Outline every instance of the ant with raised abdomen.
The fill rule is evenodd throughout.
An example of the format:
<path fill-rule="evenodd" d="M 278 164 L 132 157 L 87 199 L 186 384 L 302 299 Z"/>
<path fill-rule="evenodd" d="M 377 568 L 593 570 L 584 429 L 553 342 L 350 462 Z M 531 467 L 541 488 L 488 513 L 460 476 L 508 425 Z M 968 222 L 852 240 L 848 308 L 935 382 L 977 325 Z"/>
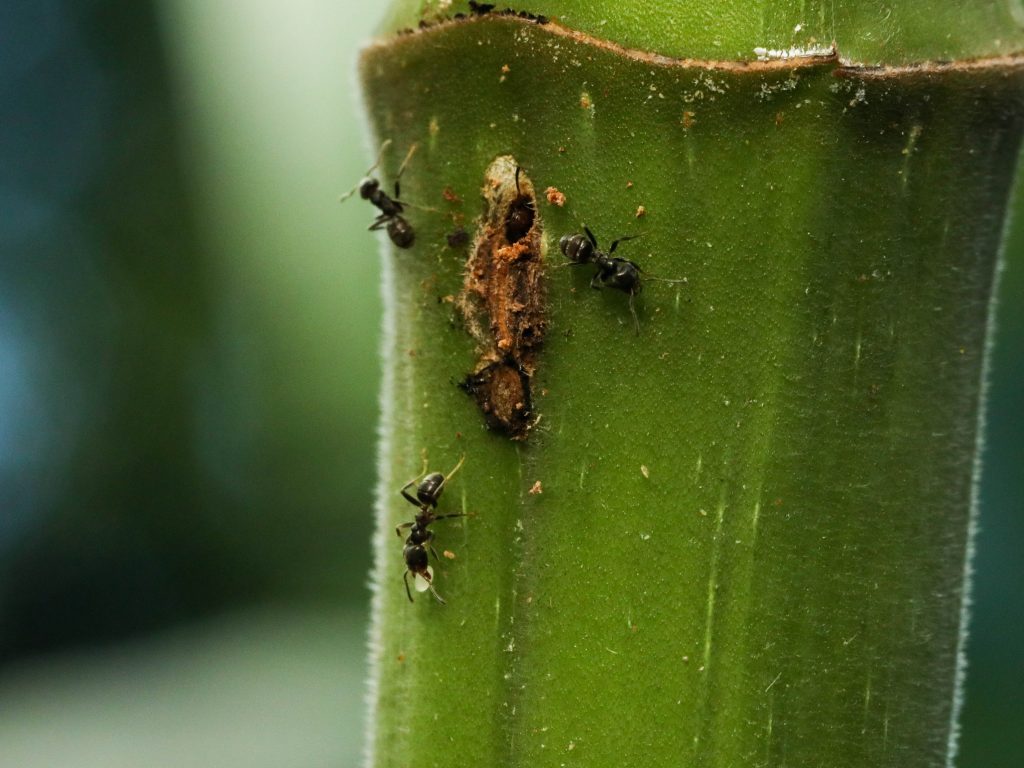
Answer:
<path fill-rule="evenodd" d="M 435 515 L 437 504 L 447 482 L 462 467 L 465 457 L 464 455 L 446 476 L 436 472 L 427 474 L 418 483 L 415 479 L 407 483 L 400 492 L 404 498 L 419 509 L 414 520 L 396 526 L 396 534 L 401 537 L 403 529 L 410 529 L 403 550 L 403 555 L 407 570 L 402 576 L 409 601 L 414 602 L 409 586 L 408 577 L 412 572 L 417 590 L 421 592 L 428 589 L 440 604 L 446 604 L 433 586 L 433 568 L 429 565 L 428 550 L 434 555 L 435 561 L 439 559 L 432 543 L 435 534 L 428 527 L 434 522 L 441 519 L 467 516 L 463 513 Z M 416 485 L 415 497 L 409 493 L 408 489 Z M 421 580 L 425 585 L 421 588 L 417 579 Z"/>
<path fill-rule="evenodd" d="M 384 152 L 391 143 L 390 138 L 382 144 L 376 161 L 367 171 L 364 178 L 360 183 L 341 198 L 342 203 L 358 191 L 361 197 L 379 209 L 380 213 L 368 229 L 373 232 L 385 227 L 389 237 L 395 246 L 405 249 L 411 247 L 416 237 L 412 225 L 402 216 L 405 206 L 410 204 L 400 201 L 400 178 L 418 145 L 413 143 L 396 176 L 394 186 L 394 197 L 390 197 L 382 190 L 380 181 L 370 175 L 379 165 Z"/>
<path fill-rule="evenodd" d="M 584 225 L 585 236 L 579 233 L 563 236 L 559 242 L 559 246 L 564 255 L 570 260 L 569 266 L 593 264 L 597 269 L 590 282 L 591 287 L 597 289 L 607 287 L 626 292 L 629 297 L 629 308 L 633 318 L 637 335 L 639 335 L 640 327 L 634 304 L 634 297 L 641 292 L 643 270 L 633 261 L 619 257 L 612 256 L 620 243 L 642 236 L 638 235 L 620 237 L 612 242 L 607 253 L 601 251 L 593 233 Z M 644 279 L 670 283 L 687 283 L 686 279 L 670 279 L 654 277 L 648 275 Z"/>

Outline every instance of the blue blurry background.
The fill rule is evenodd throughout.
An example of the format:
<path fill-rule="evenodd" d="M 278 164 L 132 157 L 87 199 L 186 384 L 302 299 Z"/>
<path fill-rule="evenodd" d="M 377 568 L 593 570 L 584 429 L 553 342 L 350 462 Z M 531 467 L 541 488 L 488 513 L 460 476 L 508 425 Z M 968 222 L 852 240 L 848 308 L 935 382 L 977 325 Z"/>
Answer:
<path fill-rule="evenodd" d="M 362 127 L 353 69 L 358 44 L 369 35 L 384 6 L 353 0 L 247 0 L 6 0 L 0 14 L 0 766 L 355 766 L 360 756 L 378 361 L 378 262 L 364 204 L 337 205 L 337 197 L 360 178 L 372 154 Z M 1010 236 L 993 373 L 961 766 L 1024 766 L 1024 616 L 1023 365 L 1024 225 Z"/>

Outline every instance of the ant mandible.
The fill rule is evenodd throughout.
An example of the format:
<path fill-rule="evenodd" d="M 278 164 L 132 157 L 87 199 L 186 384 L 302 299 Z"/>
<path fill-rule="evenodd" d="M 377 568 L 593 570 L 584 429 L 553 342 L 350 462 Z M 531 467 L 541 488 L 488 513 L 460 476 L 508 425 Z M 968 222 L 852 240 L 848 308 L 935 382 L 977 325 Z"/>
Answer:
<path fill-rule="evenodd" d="M 394 245 L 404 249 L 411 247 L 416 237 L 412 226 L 402 215 L 404 208 L 408 203 L 400 202 L 400 178 L 418 145 L 412 144 L 395 178 L 394 197 L 390 197 L 382 190 L 380 181 L 370 175 L 379 165 L 384 152 L 391 143 L 389 138 L 382 144 L 376 161 L 367 171 L 363 180 L 355 187 L 342 197 L 340 201 L 344 202 L 358 190 L 360 197 L 368 201 L 381 211 L 368 229 L 374 231 L 386 227 L 387 234 Z"/>
<path fill-rule="evenodd" d="M 436 520 L 466 516 L 464 512 L 436 516 L 435 511 L 440 497 L 448 480 L 461 468 L 465 458 L 464 455 L 446 476 L 436 472 L 427 474 L 417 483 L 415 479 L 406 484 L 401 490 L 401 495 L 408 501 L 419 509 L 414 520 L 396 526 L 396 534 L 401 537 L 403 529 L 410 529 L 403 550 L 403 555 L 407 570 L 402 576 L 409 601 L 413 602 L 412 594 L 409 588 L 408 575 L 412 573 L 418 590 L 424 592 L 427 588 L 439 603 L 446 604 L 433 586 L 433 568 L 429 565 L 428 550 L 434 555 L 435 561 L 439 559 L 432 543 L 435 534 L 428 528 Z M 415 496 L 410 495 L 408 488 L 416 486 Z M 427 586 L 420 588 L 417 579 L 418 577 Z"/>
<path fill-rule="evenodd" d="M 642 235 L 623 236 L 613 241 L 607 253 L 600 250 L 597 240 L 588 227 L 583 225 L 584 234 L 577 233 L 563 236 L 558 243 L 562 252 L 570 261 L 569 266 L 593 264 L 597 269 L 590 282 L 591 287 L 597 289 L 607 287 L 626 292 L 629 297 L 629 308 L 634 320 L 636 334 L 639 335 L 640 327 L 634 304 L 634 297 L 641 292 L 643 286 L 641 277 L 643 270 L 633 261 L 619 257 L 612 256 L 621 242 L 637 238 Z M 670 283 L 687 283 L 686 279 L 669 279 L 647 276 L 646 279 Z"/>

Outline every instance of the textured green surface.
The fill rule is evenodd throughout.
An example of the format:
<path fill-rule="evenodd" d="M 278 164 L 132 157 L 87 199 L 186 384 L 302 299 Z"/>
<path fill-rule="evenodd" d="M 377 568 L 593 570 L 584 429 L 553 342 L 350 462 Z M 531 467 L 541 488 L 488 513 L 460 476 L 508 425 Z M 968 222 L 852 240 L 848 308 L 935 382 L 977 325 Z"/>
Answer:
<path fill-rule="evenodd" d="M 1001 55 L 1024 51 L 1024 2 L 1020 0 L 945 0 L 931 3 L 920 0 L 711 0 L 646 0 L 640 3 L 617 0 L 525 0 L 521 2 L 498 2 L 495 7 L 546 15 L 571 28 L 630 47 L 669 56 L 732 60 L 754 60 L 754 48 L 781 49 L 827 46 L 835 41 L 844 60 L 864 64 L 901 64 L 919 61 Z M 396 0 L 381 29 L 384 33 L 417 26 L 420 21 L 432 21 L 469 10 L 468 0 Z"/>
<path fill-rule="evenodd" d="M 1022 118 L 1020 79 L 991 69 L 869 80 L 837 76 L 830 66 L 797 71 L 713 73 L 628 61 L 522 22 L 490 19 L 417 34 L 365 52 L 361 71 L 376 135 L 395 142 L 382 171 L 389 181 L 411 142 L 422 144 L 403 178 L 403 198 L 438 210 L 410 210 L 419 241 L 388 259 L 396 335 L 387 342 L 388 373 L 373 658 L 378 668 L 374 743 L 377 766 L 747 765 L 916 766 L 944 765 L 949 737 L 980 373 L 989 290 Z M 444 247 L 448 210 L 478 216 L 484 169 L 505 152 L 514 155 L 540 190 L 552 184 L 567 195 L 564 210 L 540 203 L 550 262 L 561 263 L 556 239 L 586 221 L 604 244 L 623 234 L 646 233 L 621 249 L 654 275 L 689 278 L 687 287 L 651 283 L 638 303 L 642 335 L 634 337 L 624 295 L 589 290 L 587 269 L 549 271 L 550 328 L 535 380 L 540 421 L 525 444 L 486 433 L 474 403 L 454 386 L 475 362 L 473 345 L 446 296 L 459 292 L 464 254 Z M 443 607 L 422 596 L 410 606 L 401 585 L 401 545 L 392 528 L 414 511 L 396 491 L 420 470 L 424 450 L 432 470 L 446 471 L 465 453 L 466 464 L 443 496 L 441 511 L 473 511 L 476 517 L 437 523 L 438 547 L 457 556 L 436 566 Z M 446 186 L 464 202 L 443 201 Z"/>

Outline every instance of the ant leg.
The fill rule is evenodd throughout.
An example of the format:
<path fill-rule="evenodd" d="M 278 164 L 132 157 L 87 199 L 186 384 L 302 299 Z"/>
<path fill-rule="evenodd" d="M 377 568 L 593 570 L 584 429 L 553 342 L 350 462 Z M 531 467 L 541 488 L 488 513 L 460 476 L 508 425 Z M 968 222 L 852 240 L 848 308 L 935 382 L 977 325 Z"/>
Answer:
<path fill-rule="evenodd" d="M 402 535 L 401 530 L 412 527 L 416 523 L 412 522 L 407 522 L 396 526 L 395 531 L 396 529 L 396 534 L 400 539 Z"/>
<path fill-rule="evenodd" d="M 412 479 L 403 486 L 400 492 L 403 497 L 415 506 L 422 509 L 424 505 L 418 499 L 411 496 L 406 492 L 408 488 L 416 484 L 417 480 L 426 474 L 428 464 L 426 456 L 424 451 L 423 457 L 423 465 L 420 474 Z"/>
<path fill-rule="evenodd" d="M 403 580 L 405 584 L 405 589 L 407 593 L 408 598 L 411 603 L 414 602 L 410 589 L 409 590 L 408 577 L 409 572 L 407 569 L 403 575 Z"/>
<path fill-rule="evenodd" d="M 634 320 L 636 336 L 640 336 L 640 327 L 634 303 L 635 291 L 630 291 L 628 300 L 629 308 Z"/>
<path fill-rule="evenodd" d="M 469 516 L 468 513 L 452 513 L 450 514 L 440 515 L 432 517 L 432 522 L 434 521 L 451 518 L 464 517 Z"/>
<path fill-rule="evenodd" d="M 598 244 L 596 238 L 587 226 L 583 224 L 583 229 L 587 237 L 593 246 L 596 251 L 598 248 Z"/>
<path fill-rule="evenodd" d="M 369 231 L 376 231 L 381 229 L 390 223 L 391 217 L 385 214 L 380 214 L 368 228 Z"/>
<path fill-rule="evenodd" d="M 592 278 L 590 282 L 590 287 L 597 290 L 600 290 L 604 287 L 600 272 L 597 272 Z"/>
<path fill-rule="evenodd" d="M 439 563 L 440 559 L 432 543 L 431 542 L 428 546 L 435 559 Z"/>
<path fill-rule="evenodd" d="M 426 583 L 429 590 L 436 600 L 442 605 L 446 604 L 445 600 L 438 594 L 432 583 L 432 574 L 428 571 L 415 574 L 423 579 Z M 408 594 L 408 583 L 406 578 L 406 588 Z M 410 601 L 412 601 L 411 593 L 409 595 Z M 408 570 L 405 575 L 408 576 Z"/>
<path fill-rule="evenodd" d="M 428 581 L 428 588 L 431 593 L 438 602 L 443 605 L 446 605 L 446 601 L 443 599 L 441 597 L 433 586 L 432 581 Z"/>

